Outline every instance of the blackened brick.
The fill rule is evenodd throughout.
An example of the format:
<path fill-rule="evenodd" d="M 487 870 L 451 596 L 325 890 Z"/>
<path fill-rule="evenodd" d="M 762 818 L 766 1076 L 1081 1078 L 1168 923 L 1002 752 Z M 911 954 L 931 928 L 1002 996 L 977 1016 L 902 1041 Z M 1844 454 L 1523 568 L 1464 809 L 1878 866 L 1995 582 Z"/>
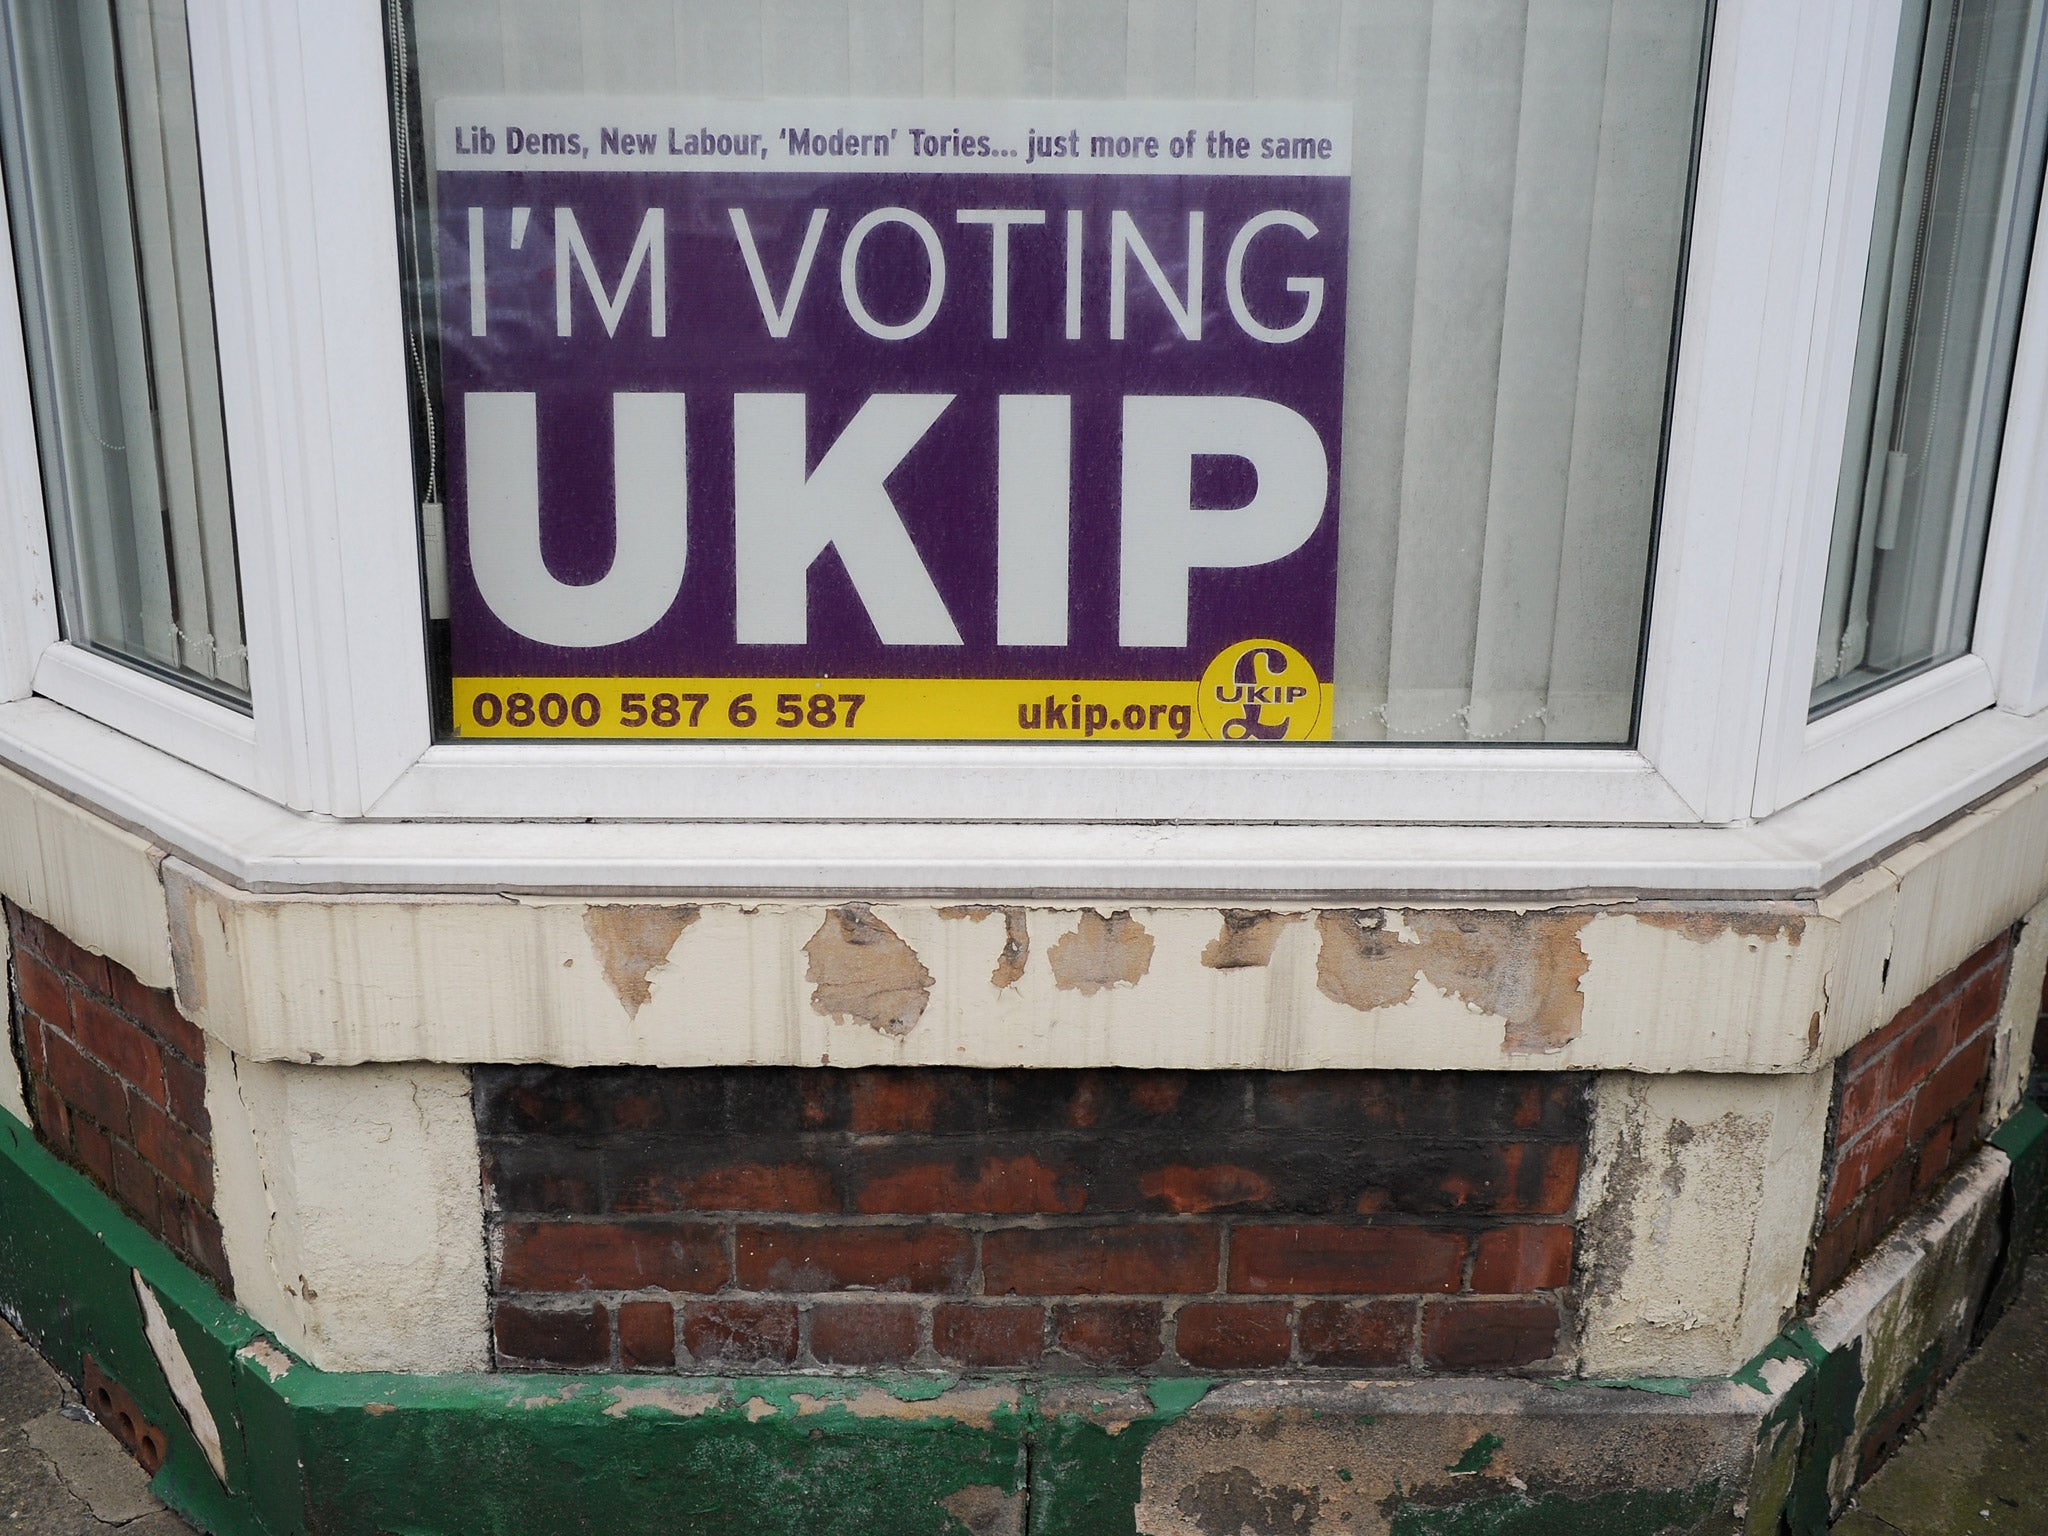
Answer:
<path fill-rule="evenodd" d="M 164 1104 L 166 1095 L 160 1044 L 133 1022 L 96 999 L 80 995 L 72 1001 L 73 1039 L 79 1047 L 157 1104 Z"/>
<path fill-rule="evenodd" d="M 1212 1292 L 1216 1288 L 1220 1248 L 1219 1229 L 1204 1225 L 1165 1223 L 1111 1227 L 1061 1227 L 997 1230 L 986 1235 L 983 1245 L 984 1282 L 989 1294 L 1076 1295 L 1135 1295 Z"/>
<path fill-rule="evenodd" d="M 1032 1305 L 959 1303 L 938 1305 L 933 1314 L 932 1341 L 935 1352 L 948 1359 L 967 1366 L 989 1368 L 1028 1366 L 1037 1362 L 1042 1352 L 1044 1319 L 1042 1308 Z"/>
<path fill-rule="evenodd" d="M 511 1223 L 504 1225 L 501 1285 L 515 1291 L 635 1290 L 645 1288 L 699 1292 L 718 1290 L 729 1278 L 723 1231 L 709 1224 L 639 1224 L 596 1222 Z"/>
<path fill-rule="evenodd" d="M 901 1365 L 909 1362 L 918 1349 L 918 1308 L 904 1303 L 825 1303 L 810 1309 L 810 1350 L 822 1363 L 857 1366 Z"/>
<path fill-rule="evenodd" d="M 596 1154 L 547 1138 L 484 1141 L 483 1164 L 485 1190 L 492 1209 L 515 1215 L 594 1215 L 603 1209 L 600 1160 Z"/>
<path fill-rule="evenodd" d="M 123 1143 L 114 1143 L 113 1148 L 113 1189 L 123 1205 L 151 1232 L 161 1232 L 165 1229 L 160 1218 L 157 1173 L 134 1149 Z"/>
<path fill-rule="evenodd" d="M 1040 1069 L 997 1073 L 990 1086 L 994 1127 L 1022 1131 L 1165 1129 L 1178 1132 L 1243 1129 L 1247 1124 L 1247 1095 L 1243 1076 L 1234 1073 L 1056 1070 Z"/>
<path fill-rule="evenodd" d="M 188 1204 L 183 1212 L 184 1254 L 225 1293 L 232 1289 L 231 1275 L 219 1222 L 211 1212 Z M 160 1205 L 168 1193 L 167 1186 L 160 1185 Z"/>
<path fill-rule="evenodd" d="M 1517 1140 L 1532 1136 L 1576 1138 L 1584 1134 L 1588 1121 L 1588 1074 L 1576 1073 L 1545 1074 L 1541 1079 L 1518 1073 L 1318 1071 L 1262 1074 L 1256 1076 L 1255 1112 L 1258 1125 L 1315 1132 L 1345 1126 L 1355 1134 L 1440 1136 L 1448 1125 L 1474 1140 Z"/>
<path fill-rule="evenodd" d="M 1199 1215 L 1221 1210 L 1273 1209 L 1277 1190 L 1267 1172 L 1227 1162 L 1206 1162 L 1199 1165 L 1173 1161 L 1164 1166 L 1143 1170 L 1136 1183 L 1146 1201 L 1174 1214 Z"/>
<path fill-rule="evenodd" d="M 1560 1319 L 1555 1305 L 1547 1300 L 1460 1300 L 1425 1303 L 1422 1334 L 1424 1358 L 1432 1365 L 1453 1370 L 1505 1369 L 1532 1364 L 1549 1358 L 1555 1351 Z"/>
<path fill-rule="evenodd" d="M 1326 1301 L 1302 1305 L 1297 1329 L 1302 1360 L 1311 1365 L 1352 1368 L 1394 1368 L 1408 1365 L 1417 1321 L 1417 1304 L 1410 1301 L 1380 1301 L 1350 1302 Z"/>
<path fill-rule="evenodd" d="M 858 1134 L 973 1134 L 987 1125 L 986 1078 L 977 1072 L 938 1068 L 872 1068 L 856 1070 L 846 1076 L 846 1127 Z"/>
<path fill-rule="evenodd" d="M 837 1213 L 843 1205 L 829 1170 L 815 1163 L 776 1157 L 790 1149 L 760 1139 L 642 1143 L 609 1159 L 613 1165 L 611 1207 L 625 1213 L 656 1213 L 670 1211 L 752 1211 L 816 1214 Z"/>
<path fill-rule="evenodd" d="M 1051 1154 L 1052 1160 L 1037 1150 L 1014 1150 L 1006 1155 L 981 1148 L 914 1143 L 873 1153 L 863 1149 L 849 1153 L 844 1164 L 854 1210 L 863 1214 L 1074 1214 L 1085 1209 L 1089 1200 L 1087 1173 Z"/>
<path fill-rule="evenodd" d="M 1104 1369 L 1139 1369 L 1156 1361 L 1164 1351 L 1160 1336 L 1161 1308 L 1155 1303 L 1079 1303 L 1053 1307 L 1052 1322 L 1055 1347 L 1089 1365 Z"/>
<path fill-rule="evenodd" d="M 1240 1225 L 1232 1232 L 1229 1289 L 1235 1292 L 1273 1294 L 1404 1294 L 1453 1291 L 1459 1287 L 1466 1250 L 1466 1237 L 1456 1232 L 1402 1226 Z"/>
<path fill-rule="evenodd" d="M 1175 1349 L 1184 1361 L 1198 1367 L 1227 1370 L 1242 1370 L 1283 1365 L 1289 1360 L 1293 1342 L 1288 1303 L 1195 1302 L 1181 1307 L 1175 1316 Z"/>
<path fill-rule="evenodd" d="M 972 1240 L 965 1231 L 942 1226 L 806 1227 L 745 1226 L 737 1232 L 736 1247 L 739 1284 L 749 1289 L 788 1292 L 817 1292 L 855 1288 L 926 1293 L 963 1291 L 972 1269 Z"/>
<path fill-rule="evenodd" d="M 52 1083 L 38 1080 L 33 1089 L 36 1127 L 46 1142 L 61 1154 L 69 1154 L 72 1143 L 72 1121 L 69 1109 Z"/>
<path fill-rule="evenodd" d="M 609 1321 L 605 1307 L 595 1302 L 583 1307 L 541 1308 L 500 1300 L 494 1308 L 494 1330 L 497 1353 L 502 1359 L 568 1368 L 589 1368 L 609 1364 L 611 1354 Z"/>
<path fill-rule="evenodd" d="M 687 1303 L 683 1310 L 684 1345 L 698 1364 L 745 1369 L 768 1366 L 787 1366 L 796 1359 L 799 1331 L 798 1311 L 793 1303 L 726 1300 Z"/>
<path fill-rule="evenodd" d="M 108 964 L 105 958 L 87 951 L 47 924 L 39 924 L 37 949 L 55 971 L 66 978 L 76 988 L 104 997 L 110 995 L 111 985 Z"/>
<path fill-rule="evenodd" d="M 620 1364 L 627 1369 L 666 1369 L 674 1364 L 675 1317 L 672 1305 L 666 1301 L 625 1301 L 618 1306 L 617 1321 Z"/>
<path fill-rule="evenodd" d="M 1476 1237 L 1470 1290 L 1484 1294 L 1501 1294 L 1562 1288 L 1570 1282 L 1575 1236 L 1570 1225 L 1515 1225 L 1483 1232 Z"/>

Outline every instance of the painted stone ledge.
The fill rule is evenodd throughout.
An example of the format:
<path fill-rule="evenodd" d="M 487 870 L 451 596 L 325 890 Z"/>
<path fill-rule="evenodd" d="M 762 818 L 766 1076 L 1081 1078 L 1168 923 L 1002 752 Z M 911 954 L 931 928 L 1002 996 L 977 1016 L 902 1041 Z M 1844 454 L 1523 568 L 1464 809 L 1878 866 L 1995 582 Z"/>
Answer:
<path fill-rule="evenodd" d="M 859 1380 L 349 1374 L 320 1372 L 294 1359 L 8 1119 L 0 1125 L 0 1306 L 69 1374 L 90 1354 L 168 1442 L 154 1490 L 216 1536 L 529 1533 L 587 1526 L 688 1529 L 709 1536 L 853 1529 L 874 1536 L 1203 1536 L 1242 1531 L 1440 1536 L 1479 1531 L 1594 1531 L 1621 1536 L 1822 1536 L 1831 1506 L 1967 1340 L 2000 1235 L 2033 1219 L 2014 1191 L 2039 1189 L 2043 1116 L 2027 1109 L 1805 1326 L 1795 1327 L 1732 1379 L 1546 1384 L 1502 1382 L 1043 1382 L 900 1376 Z"/>
<path fill-rule="evenodd" d="M 1841 922 L 1812 904 L 1277 908 L 618 902 L 501 897 L 253 895 L 166 860 L 180 1001 L 242 1057 L 328 1063 L 416 1060 L 604 1065 L 878 1065 L 1373 1068 L 1798 1072 L 1815 1067 Z"/>

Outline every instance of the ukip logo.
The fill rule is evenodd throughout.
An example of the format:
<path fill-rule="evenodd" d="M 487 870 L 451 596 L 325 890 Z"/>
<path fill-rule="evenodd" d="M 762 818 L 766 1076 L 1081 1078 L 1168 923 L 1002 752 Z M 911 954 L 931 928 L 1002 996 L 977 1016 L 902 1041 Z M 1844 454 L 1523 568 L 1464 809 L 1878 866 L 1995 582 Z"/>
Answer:
<path fill-rule="evenodd" d="M 1212 739 L 1248 742 L 1311 739 L 1323 712 L 1324 688 L 1308 659 L 1292 647 L 1271 639 L 1249 639 L 1227 647 L 1209 663 L 1198 685 L 1198 709 L 1206 734 Z"/>

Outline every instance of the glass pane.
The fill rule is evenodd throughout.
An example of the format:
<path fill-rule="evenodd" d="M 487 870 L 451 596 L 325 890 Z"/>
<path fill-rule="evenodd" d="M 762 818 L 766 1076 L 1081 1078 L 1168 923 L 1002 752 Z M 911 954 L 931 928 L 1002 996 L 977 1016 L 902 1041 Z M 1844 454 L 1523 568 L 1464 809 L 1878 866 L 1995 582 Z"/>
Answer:
<path fill-rule="evenodd" d="M 6 57 L 0 73 L 0 133 L 64 631 L 69 638 L 243 706 L 247 679 L 183 0 L 0 0 Z"/>
<path fill-rule="evenodd" d="M 1895 83 L 1815 671 L 1812 711 L 1818 716 L 1922 670 L 1968 653 L 2025 283 L 2043 174 L 2043 4 L 2038 0 L 1908 0 Z"/>
<path fill-rule="evenodd" d="M 1144 690 L 1091 692 L 1090 683 L 1261 688 L 1286 656 L 1219 651 L 1224 638 L 1278 638 L 1328 691 L 1310 740 L 1623 744 L 1632 734 L 1710 0 L 1205 0 L 1201 6 L 1137 0 L 817 0 L 411 0 L 397 8 L 391 50 L 416 289 L 417 414 L 430 563 L 445 521 L 447 646 L 457 735 L 846 735 L 843 707 L 778 729 L 774 705 L 800 679 L 933 680 L 925 716 L 891 715 L 878 690 L 852 734 L 1051 739 L 1301 739 L 1284 713 L 1171 731 Z M 808 643 L 751 647 L 731 542 L 749 518 L 738 442 L 761 417 L 734 397 L 803 392 L 809 445 L 784 451 L 810 473 L 868 395 L 896 389 L 953 400 L 889 483 L 891 552 L 826 547 L 807 571 Z M 1132 397 L 1280 400 L 1315 427 L 1329 478 L 1321 522 L 1262 563 L 1221 559 L 1217 510 L 1253 514 L 1270 465 L 1215 435 L 1158 474 L 1185 517 L 1186 643 L 1135 646 L 1126 446 Z M 922 210 L 952 285 L 928 333 L 888 338 L 845 319 L 842 252 L 862 214 L 891 201 Z M 1006 430 L 1045 462 L 1059 538 L 1033 546 L 1040 582 L 1002 578 L 1004 498 L 998 448 Z M 657 488 L 664 430 L 631 392 L 685 393 L 687 548 L 636 525 L 612 484 Z M 1271 264 L 1256 340 L 1230 304 L 1231 250 L 1270 191 L 1301 222 L 1244 239 Z M 1336 122 L 1335 163 L 1264 181 L 1274 137 L 1229 127 L 1230 123 Z M 892 643 L 877 594 L 910 558 L 923 563 L 922 614 Z M 948 191 L 949 134 L 1011 158 L 979 164 L 970 221 Z M 908 228 L 882 228 L 871 247 L 903 283 L 932 269 Z M 815 209 L 826 216 L 794 330 L 774 331 Z M 658 731 L 646 711 L 664 677 L 708 698 Z M 1002 594 L 1032 587 L 1054 610 L 1045 627 L 1004 627 Z M 1110 210 L 1129 210 L 1156 266 L 1123 268 Z M 993 249 L 1014 288 L 1003 336 L 988 327 Z M 1105 327 L 1117 292 L 1146 319 L 1142 351 Z M 1157 166 L 1096 163 L 1156 131 Z M 649 282 L 666 282 L 663 335 L 650 333 Z M 1235 602 L 1234 631 L 1208 633 L 1203 612 Z M 918 294 L 903 289 L 885 320 L 915 324 Z M 759 130 L 752 168 L 717 151 Z M 1190 210 L 1207 216 L 1205 266 L 1187 234 Z M 1017 408 L 999 425 L 999 397 L 1074 402 Z M 865 160 L 833 146 L 876 128 Z M 607 566 L 630 546 L 641 583 Z M 754 723 L 728 707 L 751 686 Z M 536 503 L 537 533 L 507 515 Z"/>

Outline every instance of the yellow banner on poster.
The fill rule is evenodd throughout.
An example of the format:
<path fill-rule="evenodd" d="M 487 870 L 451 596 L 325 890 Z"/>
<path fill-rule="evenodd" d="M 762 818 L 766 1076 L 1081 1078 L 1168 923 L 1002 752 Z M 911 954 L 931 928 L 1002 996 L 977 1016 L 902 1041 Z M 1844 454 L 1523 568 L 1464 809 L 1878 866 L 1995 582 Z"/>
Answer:
<path fill-rule="evenodd" d="M 1164 681 L 1010 679 L 471 677 L 453 679 L 454 730 L 462 738 L 661 740 L 696 739 L 1129 741 L 1328 740 L 1330 733 L 1330 685 L 1306 680 L 1287 686 L 1238 684 L 1205 678 Z"/>

